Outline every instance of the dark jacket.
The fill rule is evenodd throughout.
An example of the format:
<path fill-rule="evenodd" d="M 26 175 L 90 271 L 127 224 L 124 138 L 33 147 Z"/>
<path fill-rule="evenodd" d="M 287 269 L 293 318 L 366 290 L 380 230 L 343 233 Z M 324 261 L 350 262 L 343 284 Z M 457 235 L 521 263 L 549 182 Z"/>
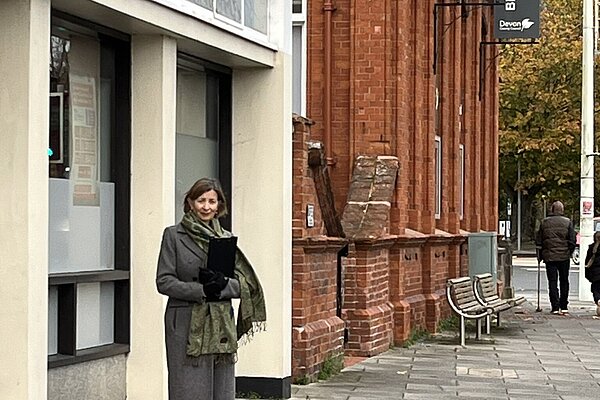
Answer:
<path fill-rule="evenodd" d="M 556 262 L 569 260 L 576 246 L 576 235 L 571 221 L 567 218 L 561 215 L 551 215 L 544 219 L 536 236 L 536 244 L 541 250 L 541 259 L 545 262 Z"/>
<path fill-rule="evenodd" d="M 593 243 L 589 246 L 585 260 L 585 264 L 586 266 L 585 271 L 585 275 L 586 279 L 591 282 L 600 281 L 600 249 L 599 247 L 596 253 L 597 254 L 593 254 L 593 249 L 594 245 Z M 587 265 L 592 256 L 594 257 L 591 267 L 587 267 Z"/>

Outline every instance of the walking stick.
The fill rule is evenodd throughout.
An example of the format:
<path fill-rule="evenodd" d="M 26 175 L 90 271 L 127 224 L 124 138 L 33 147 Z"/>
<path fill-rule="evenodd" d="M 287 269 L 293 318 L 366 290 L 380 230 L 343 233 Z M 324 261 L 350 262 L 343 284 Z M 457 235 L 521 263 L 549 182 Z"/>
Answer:
<path fill-rule="evenodd" d="M 541 276 L 541 269 L 540 262 L 539 251 L 540 250 L 536 249 L 537 267 L 538 267 L 537 274 L 537 305 L 536 312 L 541 312 L 542 310 L 540 306 L 540 283 L 541 279 L 540 274 Z"/>

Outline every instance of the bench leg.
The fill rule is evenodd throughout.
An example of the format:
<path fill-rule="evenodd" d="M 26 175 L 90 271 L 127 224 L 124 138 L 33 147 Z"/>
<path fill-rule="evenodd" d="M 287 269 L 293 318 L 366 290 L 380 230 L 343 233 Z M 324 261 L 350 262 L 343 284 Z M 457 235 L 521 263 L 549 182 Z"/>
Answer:
<path fill-rule="evenodd" d="M 489 335 L 491 334 L 491 315 L 487 315 L 486 318 L 486 334 Z"/>
<path fill-rule="evenodd" d="M 481 318 L 477 318 L 479 319 L 476 319 L 477 329 L 476 338 L 479 340 L 481 337 L 481 327 L 482 323 L 481 322 Z"/>
<path fill-rule="evenodd" d="M 497 313 L 497 327 L 500 327 L 500 313 Z"/>
<path fill-rule="evenodd" d="M 462 347 L 466 347 L 465 342 L 465 319 L 461 314 L 460 321 L 460 342 Z"/>

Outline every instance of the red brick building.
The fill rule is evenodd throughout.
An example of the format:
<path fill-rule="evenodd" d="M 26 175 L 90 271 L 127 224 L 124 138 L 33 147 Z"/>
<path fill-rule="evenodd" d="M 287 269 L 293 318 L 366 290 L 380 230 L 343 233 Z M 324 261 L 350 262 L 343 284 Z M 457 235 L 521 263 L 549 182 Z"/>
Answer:
<path fill-rule="evenodd" d="M 416 327 L 434 331 L 440 320 L 450 315 L 444 293 L 446 279 L 467 273 L 467 233 L 497 230 L 498 114 L 497 47 L 483 43 L 492 41 L 492 6 L 464 6 L 459 1 L 427 0 L 383 1 L 315 0 L 306 3 L 306 116 L 294 119 L 293 322 L 293 377 L 314 377 L 327 359 L 339 355 L 372 356 L 404 342 Z"/>

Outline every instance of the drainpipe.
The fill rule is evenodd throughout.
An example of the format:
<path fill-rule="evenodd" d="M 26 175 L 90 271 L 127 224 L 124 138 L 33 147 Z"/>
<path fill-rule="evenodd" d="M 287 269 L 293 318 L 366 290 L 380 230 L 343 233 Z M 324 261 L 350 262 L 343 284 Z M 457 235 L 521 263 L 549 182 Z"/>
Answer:
<path fill-rule="evenodd" d="M 324 91 L 324 134 L 325 156 L 326 162 L 328 166 L 334 165 L 335 161 L 333 157 L 332 146 L 332 134 L 331 130 L 332 122 L 331 112 L 332 108 L 332 88 L 331 84 L 332 58 L 332 16 L 335 9 L 332 0 L 325 0 L 323 8 L 325 15 L 324 40 L 325 64 Z"/>

